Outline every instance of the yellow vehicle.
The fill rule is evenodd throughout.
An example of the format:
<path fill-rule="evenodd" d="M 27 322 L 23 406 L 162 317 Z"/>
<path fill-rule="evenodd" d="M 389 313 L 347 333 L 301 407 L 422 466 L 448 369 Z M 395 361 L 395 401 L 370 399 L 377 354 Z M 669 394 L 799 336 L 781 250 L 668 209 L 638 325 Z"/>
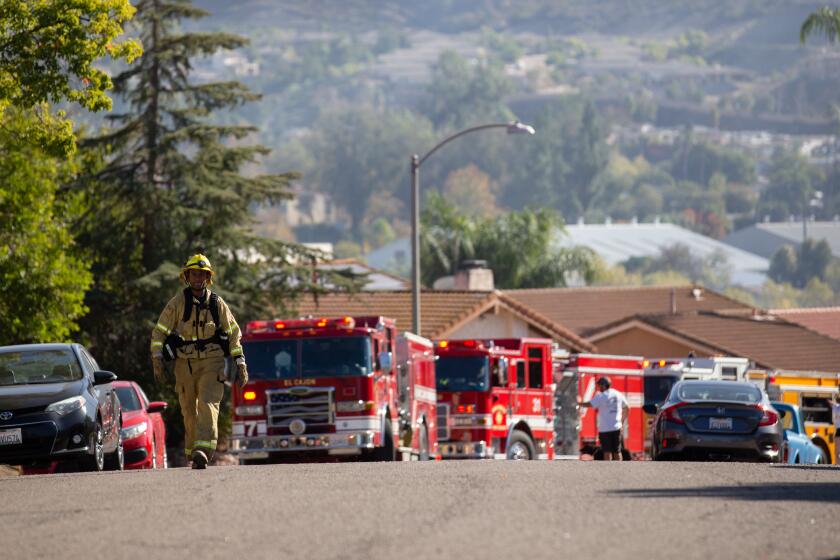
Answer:
<path fill-rule="evenodd" d="M 812 442 L 822 449 L 824 456 L 824 464 L 836 464 L 835 430 L 832 417 L 832 402 L 840 383 L 840 373 L 782 371 L 778 370 L 769 374 L 767 388 L 768 394 L 772 400 L 799 406 L 806 431 Z"/>

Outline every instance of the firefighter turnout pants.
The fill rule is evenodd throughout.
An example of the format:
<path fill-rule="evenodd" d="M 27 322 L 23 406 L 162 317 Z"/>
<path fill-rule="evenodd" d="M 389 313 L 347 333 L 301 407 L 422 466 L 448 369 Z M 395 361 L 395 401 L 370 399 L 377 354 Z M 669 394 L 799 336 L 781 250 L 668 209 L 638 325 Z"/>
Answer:
<path fill-rule="evenodd" d="M 201 359 L 176 359 L 174 368 L 177 392 L 185 428 L 185 450 L 188 460 L 196 449 L 203 450 L 210 461 L 217 447 L 219 407 L 224 394 L 224 357 L 210 357 Z"/>

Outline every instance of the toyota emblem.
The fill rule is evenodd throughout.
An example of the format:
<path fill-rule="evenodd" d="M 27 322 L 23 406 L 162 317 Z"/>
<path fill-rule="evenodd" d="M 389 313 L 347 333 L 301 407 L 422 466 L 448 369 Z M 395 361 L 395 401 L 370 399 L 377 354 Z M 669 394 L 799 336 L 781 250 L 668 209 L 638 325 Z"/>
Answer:
<path fill-rule="evenodd" d="M 296 435 L 300 435 L 304 433 L 306 429 L 306 424 L 302 419 L 296 418 L 289 423 L 289 428 L 292 434 Z"/>
<path fill-rule="evenodd" d="M 5 411 L 1 413 L 0 414 L 0 420 L 6 421 L 11 419 L 13 417 L 13 413 L 9 411 Z"/>

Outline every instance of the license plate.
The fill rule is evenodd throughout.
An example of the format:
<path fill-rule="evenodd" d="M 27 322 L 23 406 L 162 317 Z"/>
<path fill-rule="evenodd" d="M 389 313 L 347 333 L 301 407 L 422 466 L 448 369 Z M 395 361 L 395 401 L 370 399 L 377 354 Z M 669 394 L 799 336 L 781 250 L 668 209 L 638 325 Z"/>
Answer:
<path fill-rule="evenodd" d="M 733 425 L 732 418 L 709 418 L 709 429 L 731 430 Z"/>
<path fill-rule="evenodd" d="M 22 444 L 22 437 L 21 428 L 16 428 L 18 429 L 0 430 L 0 445 L 9 445 Z"/>

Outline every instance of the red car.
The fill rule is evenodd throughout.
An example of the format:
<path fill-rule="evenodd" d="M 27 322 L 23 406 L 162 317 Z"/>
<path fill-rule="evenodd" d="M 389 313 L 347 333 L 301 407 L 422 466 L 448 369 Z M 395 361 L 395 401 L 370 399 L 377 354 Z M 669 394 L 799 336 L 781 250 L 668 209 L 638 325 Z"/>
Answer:
<path fill-rule="evenodd" d="M 112 383 L 122 406 L 122 430 L 125 464 L 125 469 L 160 468 L 167 468 L 166 436 L 165 427 L 161 413 L 167 406 L 167 402 L 159 401 L 151 402 L 138 384 L 132 381 L 119 380 Z"/>

